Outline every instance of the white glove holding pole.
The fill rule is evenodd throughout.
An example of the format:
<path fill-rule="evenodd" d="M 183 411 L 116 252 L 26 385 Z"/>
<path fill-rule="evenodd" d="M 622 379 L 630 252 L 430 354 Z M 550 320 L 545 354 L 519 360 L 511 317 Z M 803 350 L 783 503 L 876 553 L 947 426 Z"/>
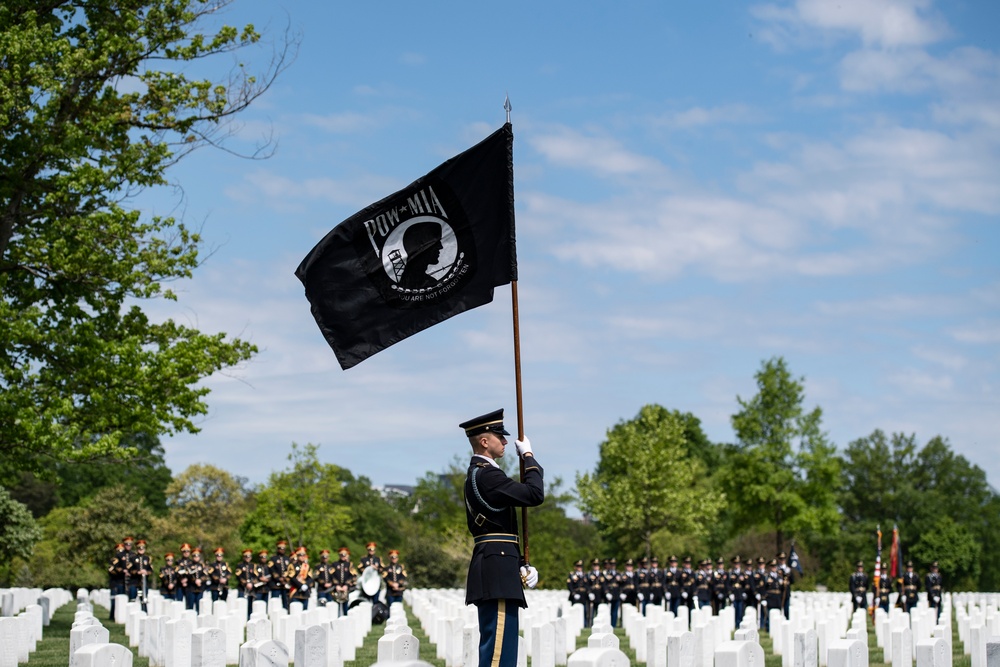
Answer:
<path fill-rule="evenodd" d="M 529 565 L 520 567 L 520 572 L 522 580 L 528 588 L 534 589 L 538 582 L 538 573 L 535 567 Z"/>
<path fill-rule="evenodd" d="M 532 446 L 529 439 L 526 435 L 523 440 L 515 440 L 515 445 L 517 453 L 519 457 L 523 457 L 527 454 L 533 454 Z"/>

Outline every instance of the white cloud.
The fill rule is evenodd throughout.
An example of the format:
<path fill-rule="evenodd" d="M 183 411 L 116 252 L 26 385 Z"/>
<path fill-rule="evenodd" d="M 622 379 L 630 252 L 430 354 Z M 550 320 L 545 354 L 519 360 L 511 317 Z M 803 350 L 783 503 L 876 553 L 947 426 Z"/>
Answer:
<path fill-rule="evenodd" d="M 638 174 L 665 172 L 663 165 L 654 158 L 627 150 L 618 140 L 606 136 L 602 137 L 589 136 L 568 128 L 561 128 L 546 134 L 537 134 L 528 138 L 533 148 L 555 165 L 584 169 L 600 175 L 621 176 L 632 176 Z"/>
<path fill-rule="evenodd" d="M 761 22 L 759 37 L 779 47 L 792 43 L 807 43 L 815 33 L 854 37 L 861 40 L 866 45 L 890 48 L 929 44 L 938 41 L 949 34 L 950 30 L 944 20 L 929 10 L 931 0 L 798 0 L 791 5 L 764 4 L 751 9 L 752 15 Z"/>
<path fill-rule="evenodd" d="M 698 127 L 728 124 L 753 122 L 761 115 L 746 104 L 732 104 L 714 107 L 706 107 L 696 106 L 684 110 L 661 115 L 653 120 L 653 125 L 659 125 L 677 129 L 689 129 Z"/>

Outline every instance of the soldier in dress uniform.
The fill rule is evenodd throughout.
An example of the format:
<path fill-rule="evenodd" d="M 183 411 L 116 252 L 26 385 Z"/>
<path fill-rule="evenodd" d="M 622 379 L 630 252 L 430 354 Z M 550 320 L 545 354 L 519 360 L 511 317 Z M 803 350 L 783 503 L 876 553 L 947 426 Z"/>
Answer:
<path fill-rule="evenodd" d="M 330 554 L 330 550 L 324 549 L 320 551 L 320 561 L 313 570 L 313 576 L 317 594 L 317 603 L 321 606 L 325 606 L 333 602 L 334 598 L 333 565 L 329 560 Z"/>
<path fill-rule="evenodd" d="M 728 574 L 729 588 L 729 599 L 734 607 L 735 617 L 735 625 L 738 629 L 744 616 L 746 605 L 752 594 L 752 577 L 749 571 L 743 569 L 741 556 L 737 555 L 731 559 L 732 568 Z"/>
<path fill-rule="evenodd" d="M 348 599 L 350 591 L 355 587 L 358 575 L 350 561 L 350 550 L 346 547 L 341 547 L 338 551 L 338 561 L 333 565 L 332 578 L 334 585 L 333 597 L 340 606 L 341 616 L 347 615 L 348 609 Z"/>
<path fill-rule="evenodd" d="M 634 568 L 634 560 L 631 557 L 624 562 L 625 571 L 621 573 L 620 590 L 620 594 L 623 604 L 635 606 L 637 603 L 638 583 L 637 574 Z"/>
<path fill-rule="evenodd" d="M 943 592 L 943 578 L 939 572 L 938 561 L 932 561 L 929 571 L 925 578 L 925 587 L 927 591 L 928 602 L 931 607 L 936 609 L 936 617 L 939 621 L 941 612 L 941 604 Z"/>
<path fill-rule="evenodd" d="M 291 560 L 287 554 L 287 542 L 284 540 L 279 540 L 276 545 L 276 554 L 268 561 L 268 568 L 270 577 L 269 586 L 269 593 L 271 598 L 277 597 L 281 599 L 283 607 L 287 610 L 289 607 L 289 585 L 286 576 L 287 570 Z"/>
<path fill-rule="evenodd" d="M 301 602 L 303 610 L 307 609 L 314 581 L 309 563 L 308 554 L 305 546 L 299 546 L 294 553 L 295 557 L 291 559 L 285 573 L 285 577 L 289 588 L 289 602 Z"/>
<path fill-rule="evenodd" d="M 713 612 L 716 616 L 725 607 L 728 601 L 729 587 L 728 574 L 725 569 L 723 557 L 718 557 L 716 563 L 716 568 L 712 573 L 712 604 Z"/>
<path fill-rule="evenodd" d="M 778 564 L 776 559 L 772 559 L 768 564 L 768 571 L 764 579 L 764 597 L 762 600 L 762 607 L 761 611 L 764 628 L 769 631 L 769 610 L 774 609 L 781 610 L 783 601 L 785 596 L 785 578 L 778 570 Z"/>
<path fill-rule="evenodd" d="M 206 565 L 206 573 L 213 602 L 219 600 L 225 601 L 228 599 L 229 587 L 229 582 L 233 573 L 229 565 L 224 558 L 224 550 L 221 546 L 214 550 L 215 562 Z"/>
<path fill-rule="evenodd" d="M 382 573 L 382 577 L 386 584 L 387 602 L 387 606 L 391 607 L 394 602 L 403 603 L 403 595 L 407 586 L 407 574 L 404 566 L 399 560 L 399 550 L 393 549 L 388 552 L 389 562 L 384 568 Z"/>
<path fill-rule="evenodd" d="M 875 592 L 875 604 L 888 614 L 889 611 L 890 599 L 893 587 L 893 582 L 887 571 L 883 570 L 882 574 L 879 579 L 878 588 Z"/>
<path fill-rule="evenodd" d="M 695 574 L 692 568 L 692 560 L 690 556 L 685 556 L 683 560 L 683 567 L 680 574 L 679 585 L 681 600 L 679 604 L 686 606 L 690 609 L 694 609 L 694 596 Z"/>
<path fill-rule="evenodd" d="M 596 615 L 598 606 L 603 603 L 603 579 L 599 559 L 595 558 L 591 562 L 591 569 L 586 576 L 587 588 L 587 597 L 590 609 L 590 618 L 592 623 Z"/>
<path fill-rule="evenodd" d="M 752 603 L 758 614 L 758 629 L 764 629 L 764 622 L 763 618 L 766 613 L 765 596 L 766 598 L 766 581 L 767 573 L 766 562 L 764 558 L 760 556 L 756 560 L 757 567 L 752 573 L 752 586 L 753 592 Z"/>
<path fill-rule="evenodd" d="M 366 545 L 366 555 L 361 557 L 357 570 L 359 574 L 363 574 L 368 567 L 375 567 L 381 578 L 383 565 L 381 559 L 376 553 L 377 545 L 375 542 L 368 542 Z M 372 597 L 372 603 L 379 602 L 380 590 Z"/>
<path fill-rule="evenodd" d="M 177 563 L 176 570 L 179 583 L 178 600 L 184 601 L 187 606 L 187 591 L 189 587 L 191 579 L 190 574 L 190 569 L 192 562 L 192 549 L 191 545 L 187 543 L 183 543 L 179 550 L 181 555 L 180 559 Z"/>
<path fill-rule="evenodd" d="M 645 557 L 640 558 L 640 565 L 636 574 L 637 584 L 637 599 L 640 610 L 645 616 L 645 609 L 649 599 L 650 591 L 649 560 Z"/>
<path fill-rule="evenodd" d="M 650 559 L 650 567 L 648 575 L 649 587 L 649 595 L 647 603 L 656 606 L 662 606 L 664 597 L 664 582 L 663 571 L 659 566 L 658 558 L 655 556 Z"/>
<path fill-rule="evenodd" d="M 711 559 L 704 559 L 699 563 L 699 568 L 694 574 L 694 595 L 697 609 L 703 608 L 712 604 L 712 582 Z"/>
<path fill-rule="evenodd" d="M 606 561 L 606 566 L 602 576 L 603 579 L 602 586 L 605 601 L 610 605 L 611 615 L 611 622 L 612 628 L 619 627 L 618 623 L 621 606 L 621 583 L 620 574 L 617 570 L 617 562 L 615 558 L 611 558 Z"/>
<path fill-rule="evenodd" d="M 591 606 L 588 597 L 589 590 L 587 582 L 587 576 L 583 569 L 583 560 L 577 560 L 574 564 L 574 569 L 568 576 L 566 582 L 570 600 L 572 604 L 579 604 L 583 606 L 584 610 L 584 627 L 590 627 L 592 620 L 590 613 Z"/>
<path fill-rule="evenodd" d="M 672 555 L 668 558 L 668 567 L 662 573 L 664 596 L 668 609 L 676 616 L 680 601 L 680 571 L 678 568 L 678 561 L 676 556 Z"/>
<path fill-rule="evenodd" d="M 135 540 L 132 536 L 128 536 L 122 541 L 124 558 L 123 561 L 125 585 L 125 592 L 129 601 L 133 601 L 137 598 L 138 592 L 138 588 L 135 576 L 136 555 L 133 549 Z"/>
<path fill-rule="evenodd" d="M 253 553 L 251 549 L 247 548 L 241 552 L 241 560 L 233 570 L 233 576 L 237 579 L 238 597 L 247 599 L 247 613 L 248 619 L 252 612 L 253 603 L 257 597 L 257 586 L 259 582 L 259 568 L 258 564 L 253 562 Z"/>
<path fill-rule="evenodd" d="M 185 590 L 185 600 L 187 609 L 193 609 L 200 613 L 200 605 L 202 594 L 208 581 L 206 570 L 206 566 L 202 558 L 202 550 L 196 546 L 191 552 L 191 558 L 190 563 L 187 569 L 188 577 L 188 584 Z"/>
<path fill-rule="evenodd" d="M 137 552 L 134 556 L 130 568 L 130 579 L 134 584 L 137 591 L 137 597 L 140 601 L 142 610 L 147 611 L 148 592 L 149 584 L 148 579 L 152 574 L 152 565 L 151 560 L 146 551 L 147 544 L 145 540 L 140 539 L 136 541 Z"/>
<path fill-rule="evenodd" d="M 161 595 L 164 599 L 177 601 L 181 599 L 181 592 L 179 580 L 176 567 L 174 563 L 175 555 L 171 552 L 167 552 L 164 557 L 165 565 L 159 569 L 159 588 Z"/>
<path fill-rule="evenodd" d="M 852 612 L 860 608 L 867 610 L 867 596 L 869 585 L 869 579 L 864 570 L 864 562 L 859 560 L 856 564 L 856 571 L 852 573 L 849 579 L 849 588 L 852 598 Z"/>
<path fill-rule="evenodd" d="M 906 570 L 903 574 L 900 584 L 900 599 L 902 602 L 902 608 L 907 612 L 916 606 L 917 602 L 918 594 L 921 584 L 919 576 L 913 570 L 913 564 L 911 560 L 906 563 Z"/>
<path fill-rule="evenodd" d="M 125 579 L 126 575 L 125 573 L 129 561 L 124 550 L 124 543 L 118 543 L 114 549 L 108 566 L 110 592 L 111 596 L 110 621 L 114 622 L 115 604 L 115 595 L 127 594 Z"/>
<path fill-rule="evenodd" d="M 515 667 L 517 660 L 519 609 L 527 606 L 523 588 L 537 585 L 538 571 L 522 560 L 519 544 L 516 507 L 538 507 L 544 500 L 543 471 L 534 456 L 531 444 L 527 437 L 515 441 L 515 449 L 523 464 L 521 482 L 511 480 L 495 462 L 504 455 L 507 443 L 502 409 L 459 424 L 473 449 L 464 489 L 468 528 L 475 541 L 467 579 L 465 603 L 477 605 L 480 632 L 479 667 Z"/>
<path fill-rule="evenodd" d="M 783 584 L 784 587 L 782 605 L 783 614 L 786 619 L 789 619 L 790 601 L 790 596 L 793 576 L 791 567 L 787 563 L 787 556 L 784 551 L 777 553 L 777 570 L 782 576 L 784 581 Z"/>
<path fill-rule="evenodd" d="M 265 549 L 259 551 L 257 555 L 258 559 L 256 572 L 257 580 L 254 587 L 255 595 L 255 599 L 263 600 L 266 603 L 270 596 L 269 592 L 270 588 L 271 575 L 270 570 L 270 553 Z"/>

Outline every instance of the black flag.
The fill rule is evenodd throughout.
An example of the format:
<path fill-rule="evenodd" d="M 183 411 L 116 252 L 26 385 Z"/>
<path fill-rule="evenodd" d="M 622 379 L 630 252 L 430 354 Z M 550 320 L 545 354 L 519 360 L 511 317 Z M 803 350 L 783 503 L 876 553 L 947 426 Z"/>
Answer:
<path fill-rule="evenodd" d="M 405 188 L 369 206 L 340 223 L 313 248 L 296 270 L 320 329 L 345 370 L 401 340 L 457 314 L 493 301 L 494 287 L 517 280 L 513 196 L 512 127 L 509 122 L 480 143 L 454 157 Z"/>

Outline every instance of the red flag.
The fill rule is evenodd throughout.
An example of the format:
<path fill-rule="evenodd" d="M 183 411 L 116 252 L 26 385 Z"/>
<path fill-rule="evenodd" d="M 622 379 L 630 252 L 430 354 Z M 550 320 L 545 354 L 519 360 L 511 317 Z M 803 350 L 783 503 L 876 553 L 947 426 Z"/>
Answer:
<path fill-rule="evenodd" d="M 894 525 L 892 542 L 890 550 L 890 563 L 889 572 L 891 577 L 895 578 L 900 575 L 899 560 L 899 542 L 898 527 Z"/>

